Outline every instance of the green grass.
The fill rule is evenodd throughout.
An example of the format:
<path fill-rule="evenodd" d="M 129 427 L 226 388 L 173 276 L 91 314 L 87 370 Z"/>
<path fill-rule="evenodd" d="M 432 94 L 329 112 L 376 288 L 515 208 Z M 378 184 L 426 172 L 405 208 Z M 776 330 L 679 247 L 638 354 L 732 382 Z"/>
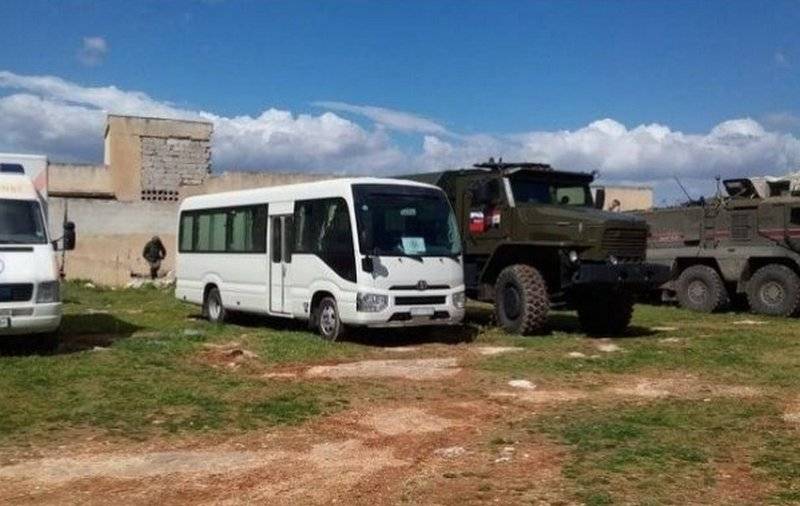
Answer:
<path fill-rule="evenodd" d="M 583 335 L 573 314 L 555 313 L 550 334 L 533 337 L 510 336 L 488 326 L 486 306 L 470 307 L 471 328 L 393 334 L 382 330 L 345 343 L 324 342 L 302 327 L 279 320 L 242 319 L 220 327 L 198 319 L 198 308 L 175 301 L 169 291 L 153 289 L 126 290 L 90 289 L 71 282 L 64 289 L 66 303 L 62 345 L 57 354 L 37 354 L 24 347 L 21 353 L 0 355 L 0 447 L 68 438 L 75 432 L 89 431 L 108 436 L 143 439 L 175 435 L 266 430 L 276 426 L 301 424 L 358 402 L 393 403 L 442 402 L 446 399 L 481 400 L 512 378 L 526 378 L 543 388 L 579 388 L 589 393 L 587 399 L 548 406 L 509 409 L 510 417 L 485 422 L 493 425 L 481 433 L 489 450 L 525 441 L 540 442 L 545 438 L 563 450 L 563 478 L 572 500 L 589 504 L 676 504 L 714 502 L 720 467 L 734 463 L 748 470 L 767 502 L 778 504 L 800 503 L 800 427 L 781 419 L 786 409 L 800 410 L 800 320 L 736 314 L 700 315 L 668 307 L 637 306 L 631 332 L 612 341 L 623 350 L 605 354 L 597 349 L 598 341 Z M 363 341 L 383 339 L 390 344 L 406 344 L 419 336 L 418 344 L 430 341 L 450 342 L 452 336 L 473 336 L 478 345 L 519 346 L 521 351 L 486 357 L 455 347 L 468 374 L 463 381 L 393 383 L 382 379 L 345 381 L 291 381 L 262 379 L 260 370 L 318 362 L 388 356 Z M 626 381 L 632 377 L 680 377 L 692 375 L 698 383 L 755 387 L 760 395 L 742 398 L 713 395 L 641 399 L 594 395 L 605 386 Z M 254 370 L 231 371 L 224 363 L 214 365 L 203 359 L 207 344 L 236 342 L 258 355 Z M 487 498 L 503 484 L 483 482 L 475 484 Z M 745 319 L 764 321 L 764 325 L 734 325 Z M 435 355 L 448 356 L 456 351 L 434 347 Z M 569 358 L 569 352 L 582 352 L 586 358 Z M 669 331 L 656 331 L 652 327 L 675 327 Z"/>
<path fill-rule="evenodd" d="M 248 326 L 232 325 L 216 326 L 196 318 L 197 308 L 175 301 L 169 292 L 150 288 L 135 290 L 88 289 L 73 283 L 65 286 L 66 306 L 61 347 L 55 354 L 38 355 L 20 338 L 4 349 L 6 356 L 0 356 L 0 443 L 39 437 L 58 437 L 63 429 L 91 429 L 128 437 L 147 437 L 153 434 L 247 429 L 297 423 L 333 410 L 346 403 L 346 388 L 341 385 L 318 385 L 288 384 L 213 368 L 198 359 L 205 342 L 238 342 L 258 355 L 258 361 L 265 367 L 289 363 L 350 356 L 362 348 L 356 344 L 324 342 L 300 327 L 287 327 L 283 322 L 246 322 Z"/>

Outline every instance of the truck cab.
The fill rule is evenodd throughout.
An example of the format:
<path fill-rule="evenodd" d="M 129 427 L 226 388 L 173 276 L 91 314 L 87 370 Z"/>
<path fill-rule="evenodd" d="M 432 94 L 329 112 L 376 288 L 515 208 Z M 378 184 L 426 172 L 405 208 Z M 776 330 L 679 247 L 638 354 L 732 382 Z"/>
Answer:
<path fill-rule="evenodd" d="M 55 252 L 59 245 L 49 236 L 46 201 L 26 170 L 18 154 L 11 162 L 8 155 L 0 155 L 0 340 L 3 336 L 29 334 L 51 334 L 59 328 L 61 320 L 60 276 Z M 65 222 L 65 233 L 60 243 L 63 249 L 73 249 L 75 241 L 73 224 Z M 23 158 L 25 164 L 30 160 Z"/>
<path fill-rule="evenodd" d="M 553 170 L 549 165 L 534 163 L 497 163 L 490 161 L 465 169 L 406 177 L 435 184 L 444 189 L 453 204 L 464 240 L 465 283 L 468 297 L 494 303 L 498 322 L 509 331 L 523 334 L 536 332 L 545 325 L 550 307 L 577 309 L 583 328 L 594 334 L 614 334 L 622 332 L 629 324 L 635 294 L 664 279 L 667 269 L 644 263 L 648 227 L 642 219 L 625 214 L 605 212 L 596 208 L 590 187 L 594 174 Z"/>

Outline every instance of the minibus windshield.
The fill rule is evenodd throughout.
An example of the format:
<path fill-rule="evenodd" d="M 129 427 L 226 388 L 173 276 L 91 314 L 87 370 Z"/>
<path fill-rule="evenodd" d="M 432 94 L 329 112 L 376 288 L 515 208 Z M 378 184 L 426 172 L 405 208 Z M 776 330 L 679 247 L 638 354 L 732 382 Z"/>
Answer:
<path fill-rule="evenodd" d="M 436 189 L 412 186 L 392 185 L 365 185 L 354 185 L 354 193 L 359 242 L 362 253 L 375 255 L 421 257 L 442 256 L 454 257 L 461 254 L 461 242 L 455 217 L 444 193 Z"/>
<path fill-rule="evenodd" d="M 39 203 L 35 201 L 21 200 L 0 200 L 0 244 L 45 244 L 47 239 Z"/>

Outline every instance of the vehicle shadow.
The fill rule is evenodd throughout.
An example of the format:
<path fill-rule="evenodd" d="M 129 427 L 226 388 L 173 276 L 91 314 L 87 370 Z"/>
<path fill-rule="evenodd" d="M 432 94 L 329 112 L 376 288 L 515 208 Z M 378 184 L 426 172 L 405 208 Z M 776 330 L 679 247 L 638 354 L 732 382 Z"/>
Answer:
<path fill-rule="evenodd" d="M 581 327 L 578 317 L 575 313 L 555 312 L 550 314 L 547 325 L 540 333 L 532 335 L 531 337 L 552 335 L 555 332 L 578 333 L 585 333 Z M 476 305 L 468 307 L 466 318 L 466 323 L 482 326 L 495 326 L 494 309 L 489 305 Z M 613 337 L 617 338 L 636 337 L 644 337 L 657 334 L 658 333 L 647 327 L 635 326 L 635 325 L 627 328 L 625 332 L 621 335 L 593 336 L 591 337 Z"/>
<path fill-rule="evenodd" d="M 390 347 L 406 346 L 416 344 L 434 343 L 453 344 L 473 341 L 479 332 L 477 325 L 467 324 L 468 325 L 385 328 L 348 328 L 342 341 L 371 346 Z M 306 321 L 240 313 L 235 313 L 230 316 L 229 323 L 250 328 L 261 328 L 280 331 L 309 332 L 309 327 Z"/>
<path fill-rule="evenodd" d="M 63 316 L 61 329 L 56 334 L 48 335 L 36 335 L 10 336 L 0 338 L 0 356 L 53 355 L 60 355 L 107 347 L 119 340 L 127 338 L 143 328 L 106 313 L 96 313 L 94 314 L 67 314 Z"/>

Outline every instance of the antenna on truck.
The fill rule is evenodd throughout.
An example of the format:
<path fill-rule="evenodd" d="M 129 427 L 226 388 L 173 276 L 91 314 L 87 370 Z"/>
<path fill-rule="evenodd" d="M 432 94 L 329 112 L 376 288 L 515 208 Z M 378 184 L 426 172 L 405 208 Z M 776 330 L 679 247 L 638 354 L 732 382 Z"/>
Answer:
<path fill-rule="evenodd" d="M 691 203 L 695 202 L 690 195 L 677 176 L 678 175 L 673 175 L 673 177 L 683 192 L 686 196 L 689 202 L 690 203 Z"/>

